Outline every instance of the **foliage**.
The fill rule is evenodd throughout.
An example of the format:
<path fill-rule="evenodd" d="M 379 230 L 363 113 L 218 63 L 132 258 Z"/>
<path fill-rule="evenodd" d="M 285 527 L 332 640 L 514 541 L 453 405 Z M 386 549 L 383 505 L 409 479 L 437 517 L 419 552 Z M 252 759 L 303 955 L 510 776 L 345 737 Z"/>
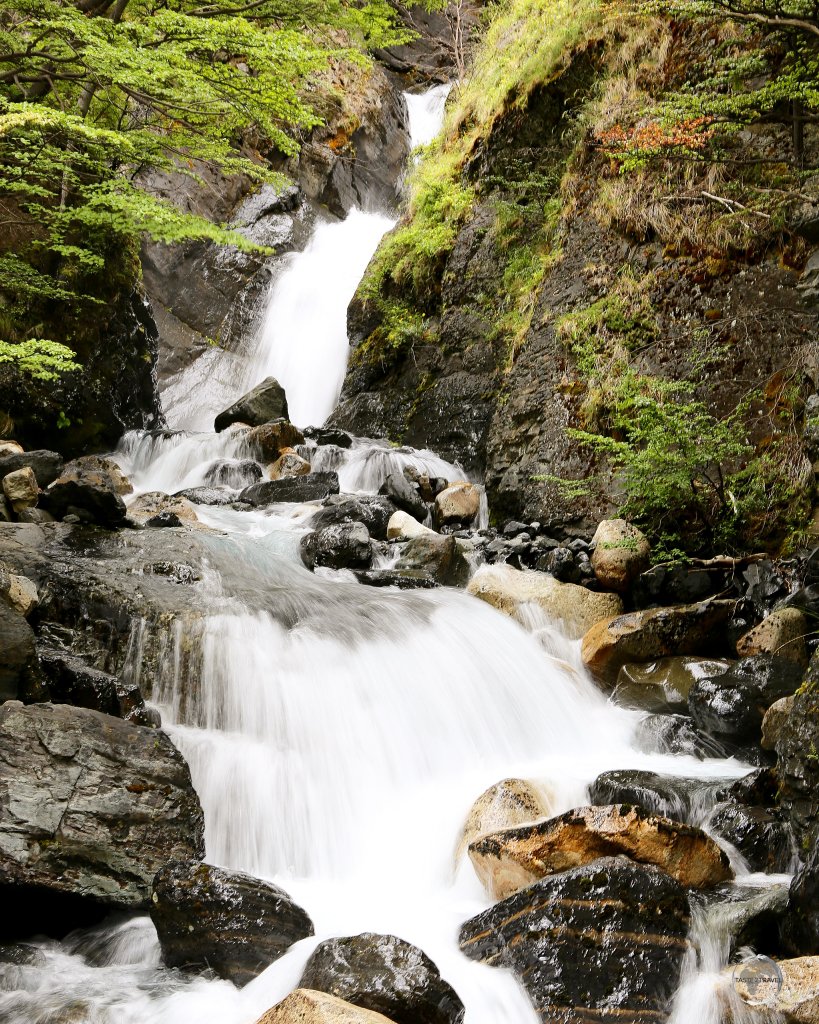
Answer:
<path fill-rule="evenodd" d="M 380 304 L 380 321 L 378 326 L 361 345 L 354 349 L 351 356 L 352 367 L 379 364 L 382 370 L 387 370 L 418 341 L 425 340 L 427 327 L 425 317 L 406 303 L 394 300 L 382 300 Z"/>
<path fill-rule="evenodd" d="M 82 369 L 74 360 L 75 353 L 64 345 L 47 340 L 31 339 L 18 343 L 10 343 L 0 340 L 0 364 L 7 363 L 13 364 L 24 374 L 35 380 L 50 381 L 56 380 L 62 373 Z"/>

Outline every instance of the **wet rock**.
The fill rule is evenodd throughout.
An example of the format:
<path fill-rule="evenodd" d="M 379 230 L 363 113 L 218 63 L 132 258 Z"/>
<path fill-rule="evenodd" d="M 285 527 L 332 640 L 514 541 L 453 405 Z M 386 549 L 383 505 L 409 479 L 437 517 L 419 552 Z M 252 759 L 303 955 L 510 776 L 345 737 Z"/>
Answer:
<path fill-rule="evenodd" d="M 650 557 L 650 544 L 642 532 L 623 519 L 601 521 L 595 533 L 592 542 L 594 549 L 591 559 L 592 567 L 597 578 L 603 587 L 621 593 L 626 593 L 635 579 L 648 568 Z"/>
<path fill-rule="evenodd" d="M 599 681 L 611 684 L 615 682 L 620 668 L 630 662 L 653 661 L 659 658 L 674 655 L 727 655 L 724 627 L 733 612 L 734 601 L 714 600 L 699 604 L 666 608 L 651 609 L 629 613 L 592 626 L 583 638 L 582 653 L 584 664 Z"/>
<path fill-rule="evenodd" d="M 232 424 L 239 422 L 255 427 L 281 419 L 288 420 L 288 411 L 285 391 L 274 377 L 268 377 L 236 402 L 217 416 L 214 424 L 216 432 L 221 432 Z"/>
<path fill-rule="evenodd" d="M 584 1024 L 601 1019 L 601 1007 L 611 1019 L 628 1024 L 664 1019 L 679 981 L 683 959 L 688 949 L 689 902 L 684 888 L 667 873 L 619 858 L 604 858 L 541 880 L 466 922 L 460 932 L 460 948 L 471 959 L 513 970 L 543 1020 L 571 1024 Z"/>
<path fill-rule="evenodd" d="M 367 529 L 372 537 L 377 540 L 385 540 L 388 536 L 388 525 L 396 514 L 405 515 L 395 512 L 394 506 L 388 498 L 366 495 L 332 495 L 325 500 L 324 505 L 311 519 L 310 524 L 314 529 L 344 523 L 362 523 Z"/>
<path fill-rule="evenodd" d="M 649 714 L 638 724 L 635 734 L 635 743 L 638 749 L 650 753 L 664 753 L 690 755 L 699 759 L 714 756 L 726 756 L 723 747 L 712 738 L 700 736 L 689 716 L 673 714 Z"/>
<path fill-rule="evenodd" d="M 41 670 L 35 647 L 35 639 L 33 630 L 21 613 L 4 602 L 0 602 L 0 702 L 8 700 L 22 700 L 28 702 L 42 699 L 46 699 Z"/>
<path fill-rule="evenodd" d="M 26 509 L 36 506 L 38 500 L 39 490 L 36 477 L 31 467 L 25 467 L 5 475 L 2 479 L 2 487 L 4 495 L 14 512 L 18 513 Z"/>
<path fill-rule="evenodd" d="M 179 522 L 165 525 L 193 524 L 198 523 L 198 517 L 192 504 L 186 499 L 181 497 L 168 495 L 161 492 L 148 492 L 138 496 L 128 507 L 128 514 L 131 519 L 138 523 L 157 525 L 163 524 L 150 522 L 163 515 L 174 515 Z"/>
<path fill-rule="evenodd" d="M 760 991 L 751 972 L 748 980 L 744 979 L 741 966 L 726 970 L 726 974 L 730 973 L 731 990 L 745 1005 L 740 1020 L 764 1024 L 773 1019 L 788 1024 L 819 1024 L 819 956 L 807 956 L 776 961 L 783 983 L 770 993 Z M 731 1015 L 730 1002 L 726 1014 Z"/>
<path fill-rule="evenodd" d="M 395 936 L 363 933 L 356 936 L 329 939 L 319 944 L 308 960 L 298 987 L 326 992 L 356 1005 L 382 1014 L 397 1024 L 460 1024 L 464 1016 L 464 1007 L 454 990 L 442 979 L 436 966 L 420 949 Z"/>
<path fill-rule="evenodd" d="M 796 699 L 794 695 L 778 699 L 768 708 L 763 717 L 761 729 L 762 733 L 761 744 L 763 750 L 770 751 L 775 751 L 785 723 L 792 713 L 794 704 Z"/>
<path fill-rule="evenodd" d="M 26 467 L 32 469 L 40 486 L 45 488 L 60 476 L 63 470 L 64 462 L 62 457 L 58 453 L 45 450 L 0 454 L 0 479 L 11 473 Z"/>
<path fill-rule="evenodd" d="M 435 532 L 404 511 L 399 510 L 393 513 L 388 523 L 387 530 L 387 539 L 402 541 L 410 540 L 416 537 L 435 533 Z"/>
<path fill-rule="evenodd" d="M 65 927 L 64 906 L 70 911 L 79 901 L 103 908 L 147 909 L 154 874 L 171 858 L 203 856 L 203 813 L 192 785 L 187 764 L 165 734 L 90 710 L 54 704 L 21 705 L 11 701 L 0 708 L 0 893 L 8 920 L 20 932 L 35 933 Z"/>
<path fill-rule="evenodd" d="M 39 646 L 38 652 L 49 699 L 53 702 L 91 709 L 129 721 L 134 724 L 152 727 L 159 726 L 159 714 L 146 706 L 138 686 L 123 683 L 119 678 L 88 665 L 80 658 L 54 648 Z"/>
<path fill-rule="evenodd" d="M 133 493 L 133 487 L 129 480 L 124 474 L 119 466 L 114 460 L 95 455 L 89 455 L 74 459 L 71 465 L 91 472 L 102 473 L 109 477 L 116 493 L 123 495 Z"/>
<path fill-rule="evenodd" d="M 297 503 L 321 500 L 339 492 L 338 474 L 334 472 L 315 472 L 302 477 L 272 481 L 261 481 L 243 490 L 240 494 L 238 500 L 257 507 L 280 503 Z"/>
<path fill-rule="evenodd" d="M 507 565 L 495 565 L 480 568 L 470 581 L 467 591 L 513 617 L 518 615 L 520 606 L 530 602 L 539 606 L 549 618 L 558 620 L 566 633 L 573 639 L 578 639 L 602 619 L 608 620 L 622 611 L 622 601 L 618 595 L 606 593 L 595 593 L 577 585 L 561 583 L 548 574 L 532 571 L 519 571 Z"/>
<path fill-rule="evenodd" d="M 236 489 L 242 489 L 261 479 L 263 475 L 261 467 L 258 463 L 250 459 L 226 459 L 214 462 L 208 469 L 205 475 L 204 484 L 205 488 L 224 487 Z"/>
<path fill-rule="evenodd" d="M 427 573 L 440 584 L 449 585 L 464 585 L 469 577 L 470 569 L 455 537 L 432 533 L 416 537 L 408 541 L 395 568 L 399 570 L 419 570 Z"/>
<path fill-rule="evenodd" d="M 545 786 L 522 779 L 509 778 L 496 783 L 479 796 L 470 809 L 456 847 L 455 860 L 457 866 L 469 845 L 484 835 L 506 828 L 547 817 L 552 813 L 554 797 Z"/>
<path fill-rule="evenodd" d="M 782 938 L 786 948 L 794 954 L 819 955 L 819 846 L 814 841 L 806 850 L 804 842 L 800 851 L 804 859 L 803 865 L 795 875 L 790 886 L 788 902 L 788 911 L 783 921 L 781 930 Z"/>
<path fill-rule="evenodd" d="M 284 448 L 275 462 L 268 466 L 267 475 L 272 480 L 286 479 L 305 475 L 311 472 L 311 464 L 292 449 Z"/>
<path fill-rule="evenodd" d="M 737 652 L 740 657 L 748 657 L 765 653 L 775 654 L 793 660 L 803 668 L 808 664 L 808 656 L 806 638 L 810 631 L 806 618 L 798 608 L 789 607 L 775 610 L 765 619 L 742 636 L 737 642 Z"/>
<path fill-rule="evenodd" d="M 781 726 L 777 743 L 777 774 L 781 789 L 781 805 L 792 825 L 801 850 L 805 853 L 819 836 L 819 714 L 819 653 L 815 653 L 806 672 L 803 685 L 793 699 L 789 714 Z"/>
<path fill-rule="evenodd" d="M 0 600 L 24 617 L 28 617 L 37 607 L 39 603 L 39 596 L 36 585 L 26 577 L 8 571 L 6 567 L 0 564 Z"/>
<path fill-rule="evenodd" d="M 777 655 L 764 654 L 740 660 L 721 676 L 698 680 L 689 692 L 689 711 L 698 729 L 716 736 L 727 737 L 736 742 L 759 740 L 765 711 L 779 698 L 793 694 L 802 682 L 802 671 L 794 662 Z"/>
<path fill-rule="evenodd" d="M 311 427 L 306 427 L 303 433 L 305 438 L 312 440 L 319 446 L 329 445 L 333 445 L 339 448 L 346 449 L 351 448 L 353 441 L 352 435 L 343 430 L 330 427 Z"/>
<path fill-rule="evenodd" d="M 279 887 L 246 874 L 220 868 L 195 860 L 174 860 L 160 868 L 153 882 L 150 907 L 151 918 L 157 930 L 164 961 L 168 966 L 197 970 L 208 967 L 238 986 L 245 985 L 286 952 L 292 944 L 314 933 L 313 924 L 306 912 Z"/>
<path fill-rule="evenodd" d="M 366 569 L 372 561 L 372 549 L 367 528 L 361 523 L 342 523 L 324 527 L 303 537 L 300 543 L 300 554 L 303 562 L 308 568 L 325 567 L 336 569 Z"/>
<path fill-rule="evenodd" d="M 296 427 L 286 419 L 280 418 L 270 422 L 254 427 L 247 433 L 245 439 L 258 453 L 261 461 L 269 463 L 275 461 L 285 448 L 291 448 L 304 443 L 305 435 Z"/>
<path fill-rule="evenodd" d="M 397 508 L 407 513 L 420 522 L 426 519 L 428 512 L 427 506 L 421 497 L 416 487 L 401 473 L 392 473 L 385 480 L 378 493 L 389 498 Z"/>
<path fill-rule="evenodd" d="M 713 833 L 731 843 L 747 861 L 751 870 L 772 873 L 789 872 L 794 853 L 790 828 L 768 809 L 758 806 L 747 806 L 726 801 L 716 807 L 708 822 Z"/>
<path fill-rule="evenodd" d="M 117 479 L 104 469 L 85 468 L 77 462 L 67 463 L 58 479 L 49 486 L 40 503 L 58 519 L 70 514 L 77 515 L 81 521 L 92 522 L 105 527 L 118 527 L 124 524 L 127 511 L 118 489 L 120 485 Z"/>
<path fill-rule="evenodd" d="M 688 694 L 696 681 L 706 676 L 714 677 L 728 670 L 731 663 L 727 660 L 697 658 L 681 656 L 660 659 L 654 662 L 625 664 L 619 671 L 612 699 L 620 705 L 650 712 L 688 712 Z"/>
<path fill-rule="evenodd" d="M 222 506 L 232 504 L 235 500 L 235 495 L 224 489 L 200 486 L 184 489 L 174 493 L 173 498 L 182 498 L 194 504 L 213 506 Z"/>
<path fill-rule="evenodd" d="M 295 990 L 258 1020 L 256 1024 L 391 1024 L 383 1015 L 357 1006 L 328 994 L 300 988 Z"/>
<path fill-rule="evenodd" d="M 598 776 L 589 788 L 589 801 L 596 805 L 634 804 L 652 813 L 679 821 L 689 821 L 695 812 L 713 804 L 717 793 L 722 784 L 716 780 L 688 779 L 675 776 L 668 776 L 645 770 L 623 769 L 605 772 Z"/>
<path fill-rule="evenodd" d="M 597 807 L 581 807 L 546 821 L 503 830 L 480 838 L 469 846 L 469 855 L 478 876 L 493 899 L 503 899 L 545 876 L 585 864 L 597 858 L 625 855 L 638 862 L 659 867 L 685 886 L 699 888 L 712 886 L 733 877 L 727 859 L 715 842 L 698 828 L 655 815 L 639 807 L 626 805 L 609 805 Z"/>
<path fill-rule="evenodd" d="M 729 587 L 734 574 L 725 568 L 673 563 L 656 565 L 642 573 L 632 585 L 632 597 L 637 608 L 695 603 L 717 594 L 723 594 Z"/>
<path fill-rule="evenodd" d="M 394 569 L 372 569 L 354 572 L 359 582 L 365 585 L 376 587 L 395 587 L 401 590 L 424 589 L 432 589 L 438 586 L 435 580 L 425 572 L 418 570 L 400 570 Z"/>
<path fill-rule="evenodd" d="M 768 807 L 772 807 L 778 803 L 778 794 L 779 784 L 775 770 L 769 767 L 763 767 L 753 771 L 727 786 L 722 788 L 717 794 L 717 800 L 729 800 L 736 803 Z"/>
<path fill-rule="evenodd" d="M 475 485 L 465 481 L 459 481 L 449 485 L 435 496 L 433 515 L 436 523 L 439 527 L 448 526 L 468 526 L 478 515 L 480 508 L 480 492 Z"/>
<path fill-rule="evenodd" d="M 45 523 L 54 522 L 55 518 L 51 514 L 40 508 L 28 508 L 20 511 L 17 516 L 17 521 L 23 523 Z"/>

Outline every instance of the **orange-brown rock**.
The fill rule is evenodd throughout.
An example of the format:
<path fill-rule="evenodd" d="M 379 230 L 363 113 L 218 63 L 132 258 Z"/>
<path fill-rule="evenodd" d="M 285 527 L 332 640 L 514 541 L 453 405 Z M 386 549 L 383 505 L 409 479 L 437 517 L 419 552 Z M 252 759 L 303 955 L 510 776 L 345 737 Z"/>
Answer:
<path fill-rule="evenodd" d="M 491 786 L 476 799 L 467 816 L 456 850 L 455 858 L 456 866 L 469 845 L 478 838 L 498 830 L 515 826 L 547 817 L 553 810 L 552 802 L 553 798 L 547 787 L 527 780 L 512 778 L 507 778 Z"/>
<path fill-rule="evenodd" d="M 381 1014 L 350 1003 L 326 993 L 300 988 L 294 991 L 260 1018 L 257 1024 L 390 1024 L 389 1020 Z"/>
<path fill-rule="evenodd" d="M 279 458 L 282 450 L 304 443 L 304 436 L 298 428 L 285 419 L 279 419 L 253 428 L 248 431 L 245 438 L 246 442 L 254 448 L 264 461 L 272 462 Z"/>

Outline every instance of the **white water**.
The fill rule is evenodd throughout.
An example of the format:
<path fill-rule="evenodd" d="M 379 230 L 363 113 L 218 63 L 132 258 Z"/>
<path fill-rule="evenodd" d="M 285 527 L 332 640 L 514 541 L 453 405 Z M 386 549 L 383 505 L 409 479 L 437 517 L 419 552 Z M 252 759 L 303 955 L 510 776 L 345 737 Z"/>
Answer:
<path fill-rule="evenodd" d="M 42 944 L 47 966 L 15 968 L 0 987 L 0 1020 L 13 1024 L 46 1024 L 72 1004 L 80 1008 L 78 1020 L 106 1024 L 250 1024 L 297 984 L 305 960 L 319 939 L 366 930 L 394 933 L 426 950 L 467 1005 L 466 1024 L 533 1024 L 537 1017 L 513 976 L 469 961 L 456 950 L 458 927 L 489 904 L 467 861 L 456 872 L 452 857 L 465 815 L 474 799 L 490 785 L 509 775 L 539 780 L 555 795 L 555 814 L 584 802 L 586 785 L 603 770 L 637 767 L 698 778 L 733 778 L 744 772 L 736 763 L 638 753 L 630 741 L 639 714 L 611 706 L 581 669 L 577 644 L 566 641 L 539 610 L 531 609 L 524 626 L 459 591 L 402 593 L 359 586 L 341 574 L 315 575 L 301 567 L 296 546 L 314 506 L 281 506 L 254 513 L 202 506 L 199 519 L 222 533 L 203 535 L 212 548 L 214 568 L 198 586 L 203 616 L 163 627 L 166 650 L 158 679 L 143 676 L 141 653 L 157 626 L 135 623 L 129 671 L 153 693 L 169 732 L 188 760 L 205 811 L 208 860 L 272 879 L 285 887 L 312 916 L 317 930 L 240 992 L 229 983 L 163 970 L 153 929 L 147 917 L 103 927 L 80 941 Z M 271 366 L 277 348 L 294 418 L 315 421 L 331 410 L 343 367 L 343 306 L 335 299 L 355 285 L 343 264 L 377 243 L 374 216 L 355 213 L 341 224 L 323 225 L 272 291 L 269 315 L 274 323 L 260 338 L 258 365 Z M 248 457 L 241 429 L 214 434 L 128 435 L 116 456 L 139 492 L 197 486 L 217 459 Z M 348 451 L 327 447 L 310 451 L 315 468 L 335 468 L 344 490 L 374 492 L 388 473 L 411 466 L 432 476 L 459 479 L 464 472 L 433 455 L 360 439 Z M 695 1020 L 726 954 L 723 943 L 701 966 L 691 963 L 677 1011 L 679 1022 Z M 196 430 L 213 397 L 209 392 L 191 394 L 181 426 Z M 336 304 L 332 319 L 323 306 L 329 287 Z M 289 272 L 295 296 L 282 286 Z M 321 322 L 332 329 L 319 338 Z"/>

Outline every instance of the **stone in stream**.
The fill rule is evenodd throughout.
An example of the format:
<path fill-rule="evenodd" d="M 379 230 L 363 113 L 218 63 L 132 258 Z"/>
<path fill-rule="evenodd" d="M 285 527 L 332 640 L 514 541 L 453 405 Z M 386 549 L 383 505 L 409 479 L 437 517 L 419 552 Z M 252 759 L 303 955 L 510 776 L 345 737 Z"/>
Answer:
<path fill-rule="evenodd" d="M 297 503 L 327 499 L 330 495 L 339 493 L 339 483 L 337 473 L 330 471 L 311 473 L 307 475 L 288 479 L 261 481 L 248 487 L 240 493 L 238 500 L 257 507 L 280 503 Z"/>
<path fill-rule="evenodd" d="M 375 587 L 395 587 L 402 590 L 421 589 L 433 589 L 438 586 L 437 582 L 426 572 L 419 570 L 400 570 L 394 568 L 386 569 L 353 570 L 357 579 L 362 584 Z"/>
<path fill-rule="evenodd" d="M 325 500 L 322 508 L 311 517 L 310 524 L 313 529 L 344 523 L 362 523 L 375 540 L 386 540 L 388 535 L 388 525 L 396 515 L 405 513 L 396 513 L 394 505 L 388 498 L 382 496 L 337 494 L 332 495 Z"/>
<path fill-rule="evenodd" d="M 797 607 L 786 607 L 775 610 L 765 619 L 742 636 L 737 642 L 737 654 L 743 658 L 765 653 L 776 654 L 796 662 L 804 668 L 808 662 L 806 637 L 811 631 L 805 616 Z"/>
<path fill-rule="evenodd" d="M 725 783 L 721 780 L 692 779 L 660 774 L 648 770 L 620 769 L 601 773 L 589 787 L 589 801 L 595 805 L 634 804 L 652 813 L 676 820 L 688 822 L 700 810 L 705 810 L 714 804 Z"/>
<path fill-rule="evenodd" d="M 367 528 L 361 523 L 341 523 L 321 528 L 304 536 L 301 540 L 299 550 L 302 561 L 307 568 L 324 567 L 336 569 L 366 569 L 372 561 L 372 548 Z"/>
<path fill-rule="evenodd" d="M 346 449 L 351 448 L 353 441 L 352 436 L 347 432 L 338 428 L 310 426 L 304 429 L 304 437 L 313 441 L 319 446 L 333 445 L 339 448 Z"/>
<path fill-rule="evenodd" d="M 622 519 L 601 520 L 592 539 L 593 550 L 591 564 L 597 579 L 603 587 L 621 593 L 626 593 L 636 578 L 648 568 L 650 560 L 650 545 L 644 534 L 638 529 Z"/>
<path fill-rule="evenodd" d="M 241 489 L 261 479 L 263 475 L 261 466 L 255 461 L 251 459 L 225 459 L 215 461 L 205 473 L 204 482 L 204 487 L 227 487 L 235 489 Z"/>
<path fill-rule="evenodd" d="M 198 524 L 198 517 L 194 508 L 190 501 L 182 497 L 168 495 L 159 491 L 140 494 L 128 507 L 129 518 L 135 522 L 148 525 L 163 525 L 150 522 L 163 515 L 172 515 L 182 522 L 188 525 Z"/>
<path fill-rule="evenodd" d="M 5 454 L 0 454 L 0 479 L 13 472 L 25 467 L 32 469 L 41 488 L 45 488 L 61 475 L 64 464 L 63 458 L 57 453 L 44 450 L 35 450 L 27 452 L 13 452 Z"/>
<path fill-rule="evenodd" d="M 31 626 L 17 609 L 0 600 L 0 702 L 11 700 L 21 700 L 27 703 L 47 699 L 47 691 L 43 683 L 42 672 L 35 645 L 35 636 Z"/>
<path fill-rule="evenodd" d="M 397 508 L 405 512 L 420 522 L 424 521 L 428 514 L 428 507 L 421 497 L 417 487 L 411 483 L 403 473 L 396 472 L 387 476 L 379 490 L 379 494 L 388 497 Z"/>
<path fill-rule="evenodd" d="M 554 797 L 544 785 L 521 779 L 507 778 L 491 786 L 478 797 L 468 812 L 455 852 L 456 866 L 471 843 L 485 835 L 502 829 L 547 817 L 552 813 Z"/>
<path fill-rule="evenodd" d="M 475 840 L 469 847 L 469 855 L 478 876 L 492 899 L 504 899 L 545 876 L 567 870 L 602 857 L 625 855 L 637 862 L 656 866 L 687 887 L 706 888 L 731 878 L 732 874 L 726 854 L 701 829 L 657 815 L 634 805 L 582 806 L 549 820 L 501 830 Z"/>
<path fill-rule="evenodd" d="M 181 490 L 175 493 L 172 497 L 185 499 L 194 504 L 214 506 L 230 505 L 236 500 L 235 495 L 224 489 L 213 487 L 198 486 Z"/>
<path fill-rule="evenodd" d="M 543 1022 L 578 1024 L 609 1020 L 624 1024 L 643 1024 L 666 1019 L 669 1003 L 678 986 L 684 956 L 688 950 L 689 904 L 685 888 L 661 870 L 618 858 L 606 858 L 542 879 L 464 923 L 459 938 L 461 950 L 471 959 L 514 971 Z"/>
<path fill-rule="evenodd" d="M 280 419 L 289 419 L 287 401 L 284 389 L 273 377 L 268 377 L 236 402 L 217 416 L 214 425 L 216 433 L 223 431 L 234 423 L 242 423 L 255 427 Z"/>
<path fill-rule="evenodd" d="M 501 611 L 514 617 L 518 615 L 522 605 L 529 603 L 537 604 L 549 618 L 558 620 L 570 639 L 579 639 L 596 623 L 603 619 L 608 619 L 622 611 L 622 600 L 617 594 L 593 592 L 576 584 L 561 583 L 549 574 L 535 571 L 521 571 L 503 563 L 479 568 L 468 584 L 467 592 L 485 601 Z"/>
<path fill-rule="evenodd" d="M 392 1024 L 389 1020 L 381 1014 L 358 1006 L 328 994 L 300 988 L 292 992 L 283 1000 L 264 1014 L 255 1024 Z"/>
<path fill-rule="evenodd" d="M 386 535 L 387 539 L 402 541 L 407 541 L 419 536 L 434 534 L 435 531 L 424 525 L 412 516 L 402 510 L 398 510 L 393 513 L 388 522 Z"/>
<path fill-rule="evenodd" d="M 209 967 L 241 988 L 281 956 L 296 942 L 314 934 L 313 924 L 306 912 L 283 890 L 272 884 L 238 871 L 230 871 L 195 860 L 173 860 L 162 867 L 154 878 L 150 907 L 151 919 L 155 925 L 166 966 L 197 970 Z"/>
<path fill-rule="evenodd" d="M 699 730 L 720 737 L 726 737 L 735 742 L 759 741 L 764 714 L 777 699 L 794 694 L 802 682 L 802 669 L 795 662 L 777 655 L 764 654 L 742 659 L 718 677 L 700 679 L 690 689 L 688 699 L 689 712 Z"/>
<path fill-rule="evenodd" d="M 748 969 L 742 964 L 724 969 L 727 985 L 721 991 L 726 994 L 730 992 L 744 1003 L 741 1014 L 733 1014 L 732 1001 L 724 996 L 725 1004 L 724 1009 L 725 1019 L 741 1020 L 747 1024 L 757 1021 L 761 1024 L 767 1024 L 772 1020 L 781 1021 L 785 1024 L 819 1024 L 819 956 L 805 956 L 792 959 L 777 960 L 779 978 L 774 977 L 770 989 L 760 989 L 759 977 L 767 979 L 768 975 Z"/>
<path fill-rule="evenodd" d="M 433 514 L 435 522 L 438 527 L 451 526 L 469 526 L 478 515 L 480 508 L 480 492 L 475 485 L 466 481 L 459 481 L 450 484 L 435 495 Z"/>
<path fill-rule="evenodd" d="M 308 960 L 298 987 L 326 992 L 356 1005 L 382 1014 L 397 1024 L 460 1024 L 464 1016 L 464 1005 L 449 984 L 442 979 L 436 966 L 422 950 L 395 936 L 370 933 L 363 933 L 357 936 L 333 938 L 319 944 Z"/>
<path fill-rule="evenodd" d="M 3 494 L 15 513 L 19 513 L 35 506 L 38 502 L 39 490 L 37 479 L 31 467 L 25 467 L 7 474 L 2 479 L 2 486 Z"/>
<path fill-rule="evenodd" d="M 678 656 L 663 658 L 647 663 L 631 663 L 623 665 L 619 671 L 612 699 L 622 706 L 653 712 L 671 713 L 688 711 L 688 693 L 696 681 L 707 676 L 714 677 L 727 671 L 732 663 L 726 659 L 704 659 L 693 657 Z"/>
<path fill-rule="evenodd" d="M 117 494 L 124 495 L 133 493 L 133 487 L 129 479 L 125 476 L 120 467 L 114 460 L 97 455 L 90 455 L 80 457 L 72 461 L 69 465 L 92 472 L 102 473 L 109 477 Z"/>
<path fill-rule="evenodd" d="M 627 663 L 651 661 L 671 655 L 693 655 L 720 656 L 729 654 L 725 628 L 734 610 L 735 602 L 728 600 L 710 600 L 699 604 L 637 611 L 599 622 L 583 636 L 582 653 L 584 664 L 599 681 L 610 685 L 616 682 L 620 668 Z"/>
<path fill-rule="evenodd" d="M 711 737 L 699 735 L 689 715 L 672 714 L 649 714 L 638 723 L 634 738 L 637 749 L 650 753 L 664 753 L 688 755 L 701 759 L 708 757 L 728 757 L 724 746 Z"/>
<path fill-rule="evenodd" d="M 147 909 L 154 875 L 169 859 L 204 855 L 202 810 L 185 761 L 164 732 L 131 724 L 96 711 L 64 705 L 39 704 L 26 707 L 10 701 L 0 708 L 0 897 L 4 909 L 0 937 L 21 938 L 30 933 L 62 934 L 110 910 Z"/>
<path fill-rule="evenodd" d="M 76 515 L 84 522 L 91 522 L 104 527 L 119 527 L 125 523 L 127 511 L 120 492 L 121 481 L 104 467 L 93 468 L 76 461 L 65 465 L 61 474 L 45 491 L 40 504 L 59 519 L 71 514 Z"/>
<path fill-rule="evenodd" d="M 287 420 L 282 417 L 273 421 L 252 428 L 245 436 L 245 441 L 260 455 L 260 461 L 267 463 L 273 463 L 285 448 L 291 448 L 304 443 L 305 436 L 300 430 Z"/>
<path fill-rule="evenodd" d="M 311 464 L 291 448 L 284 448 L 281 452 L 277 460 L 267 467 L 267 475 L 272 480 L 286 479 L 305 475 L 311 472 Z"/>
<path fill-rule="evenodd" d="M 407 542 L 395 567 L 399 570 L 419 570 L 427 573 L 440 584 L 459 585 L 463 586 L 469 579 L 470 567 L 455 536 L 431 533 L 416 537 Z"/>
<path fill-rule="evenodd" d="M 791 714 L 796 698 L 794 694 L 780 699 L 772 704 L 764 714 L 761 729 L 762 736 L 761 741 L 762 750 L 775 751 L 778 741 L 786 722 Z"/>
<path fill-rule="evenodd" d="M 760 806 L 749 806 L 727 801 L 715 807 L 707 823 L 711 832 L 732 844 L 748 862 L 751 870 L 772 873 L 785 873 L 790 871 L 795 852 L 790 827 L 779 818 L 773 810 Z"/>

